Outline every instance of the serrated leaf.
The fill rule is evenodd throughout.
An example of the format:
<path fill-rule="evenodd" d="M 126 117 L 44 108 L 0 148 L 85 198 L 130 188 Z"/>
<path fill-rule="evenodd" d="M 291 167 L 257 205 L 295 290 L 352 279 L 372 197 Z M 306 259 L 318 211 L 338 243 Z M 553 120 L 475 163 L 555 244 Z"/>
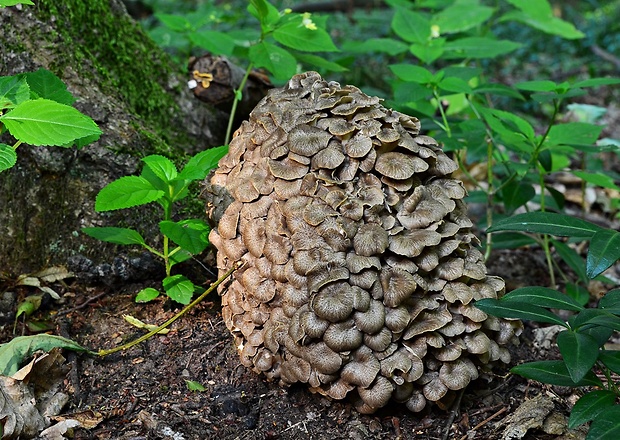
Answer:
<path fill-rule="evenodd" d="M 144 245 L 145 241 L 141 234 L 134 230 L 128 228 L 110 227 L 88 227 L 82 228 L 82 232 L 96 239 L 106 242 L 123 245 Z"/>
<path fill-rule="evenodd" d="M 156 289 L 152 288 L 148 287 L 150 288 L 145 288 L 143 289 L 136 295 L 135 302 L 140 303 L 144 303 L 149 302 L 153 300 L 158 297 L 160 293 Z"/>
<path fill-rule="evenodd" d="M 178 175 L 176 167 L 172 161 L 165 157 L 158 155 L 150 155 L 143 158 L 142 160 L 149 169 L 161 180 L 165 183 L 168 183 Z"/>
<path fill-rule="evenodd" d="M 194 284 L 183 275 L 176 275 L 167 277 L 163 281 L 163 286 L 166 293 L 173 300 L 185 305 L 189 304 L 194 293 Z"/>
<path fill-rule="evenodd" d="M 211 169 L 215 168 L 221 158 L 227 154 L 228 150 L 228 146 L 224 145 L 225 146 L 214 147 L 196 154 L 188 162 L 177 177 L 180 180 L 201 180 L 205 178 Z"/>
<path fill-rule="evenodd" d="M 602 382 L 598 378 L 592 371 L 588 372 L 584 378 L 576 384 L 571 378 L 564 362 L 559 360 L 552 360 L 550 361 L 537 361 L 525 363 L 514 367 L 511 370 L 512 373 L 520 375 L 526 378 L 553 385 L 573 387 L 588 386 L 602 386 Z"/>
<path fill-rule="evenodd" d="M 54 74 L 48 70 L 41 68 L 34 72 L 23 73 L 23 76 L 26 80 L 29 86 L 30 90 L 34 94 L 36 98 L 45 98 L 63 104 L 70 106 L 76 101 L 72 94 L 68 91 L 66 86 L 63 81 Z"/>
<path fill-rule="evenodd" d="M 579 312 L 585 308 L 569 297 L 561 293 L 556 290 L 540 286 L 529 286 L 518 288 L 503 296 L 499 301 L 503 303 L 512 301 L 521 302 L 545 308 L 552 308 Z"/>
<path fill-rule="evenodd" d="M 617 422 L 620 420 L 620 405 L 613 405 L 602 410 L 592 422 L 587 436 L 585 440 L 617 440 L 620 436 L 620 423 Z"/>
<path fill-rule="evenodd" d="M 604 229 L 595 233 L 591 238 L 586 261 L 586 272 L 588 277 L 592 279 L 601 274 L 620 259 L 620 232 L 609 229 Z"/>
<path fill-rule="evenodd" d="M 497 317 L 522 319 L 561 325 L 566 327 L 566 323 L 560 318 L 551 312 L 543 308 L 533 305 L 521 302 L 513 301 L 506 301 L 491 299 L 483 299 L 475 302 L 475 307 L 486 313 Z"/>
<path fill-rule="evenodd" d="M 174 253 L 169 256 L 170 265 L 172 266 L 179 263 L 186 261 L 192 258 L 192 254 L 189 252 L 185 250 L 182 249 L 177 252 Z"/>
<path fill-rule="evenodd" d="M 597 231 L 602 230 L 602 228 L 590 222 L 563 214 L 552 213 L 548 212 L 530 212 L 528 213 L 518 214 L 508 218 L 502 219 L 494 223 L 491 227 L 487 229 L 487 232 L 507 231 L 523 231 L 527 232 L 579 238 L 591 238 Z"/>
<path fill-rule="evenodd" d="M 572 408 L 568 425 L 569 429 L 574 429 L 582 424 L 595 419 L 598 414 L 605 409 L 614 405 L 616 396 L 612 391 L 606 390 L 598 390 L 589 392 L 581 397 Z"/>
<path fill-rule="evenodd" d="M 20 76 L 9 76 L 5 77 L 0 77 L 0 109 L 10 106 L 13 106 L 30 99 L 30 90 L 28 84 L 24 78 Z"/>
<path fill-rule="evenodd" d="M 47 99 L 37 99 L 23 102 L 4 115 L 0 116 L 0 120 L 15 138 L 29 144 L 39 146 L 66 146 L 78 139 L 88 136 L 100 135 L 101 131 L 92 119 L 72 107 Z"/>
<path fill-rule="evenodd" d="M 396 8 L 394 14 L 391 24 L 392 30 L 402 39 L 410 43 L 417 43 L 424 44 L 431 36 L 431 23 L 423 15 L 404 8 Z"/>
<path fill-rule="evenodd" d="M 144 178 L 139 176 L 124 176 L 112 182 L 103 188 L 97 195 L 95 205 L 96 212 L 101 212 L 129 208 L 149 203 L 158 200 L 164 195 L 163 191 L 154 188 L 152 184 Z"/>
<path fill-rule="evenodd" d="M 307 28 L 296 21 L 292 21 L 275 29 L 273 33 L 274 39 L 283 45 L 293 49 L 305 52 L 334 52 L 339 50 L 334 44 L 330 36 L 325 30 L 320 28 L 312 29 Z"/>
<path fill-rule="evenodd" d="M 273 74 L 275 78 L 282 80 L 287 80 L 296 73 L 297 63 L 294 57 L 288 51 L 268 42 L 264 41 L 250 47 L 249 52 L 250 59 L 256 67 L 263 67 Z"/>
<path fill-rule="evenodd" d="M 492 38 L 482 37 L 465 37 L 444 44 L 443 48 L 445 52 L 446 58 L 471 58 L 478 59 L 491 58 L 512 52 L 522 46 L 523 44 L 508 40 L 500 40 Z"/>
<path fill-rule="evenodd" d="M 71 340 L 56 335 L 41 334 L 32 336 L 22 336 L 16 337 L 7 343 L 0 345 L 0 374 L 6 376 L 10 376 L 17 372 L 21 363 L 36 351 L 41 350 L 48 351 L 55 347 L 70 349 L 76 351 L 84 352 L 88 350 Z"/>
<path fill-rule="evenodd" d="M 558 334 L 557 343 L 571 378 L 576 383 L 583 379 L 592 368 L 596 362 L 599 350 L 597 342 L 592 336 L 571 330 L 566 330 Z"/>
<path fill-rule="evenodd" d="M 201 392 L 206 391 L 206 388 L 198 382 L 190 380 L 185 380 L 188 390 Z"/>
<path fill-rule="evenodd" d="M 0 144 L 0 172 L 8 169 L 12 167 L 16 164 L 17 159 L 17 155 L 15 150 L 11 146 L 4 144 Z"/>
<path fill-rule="evenodd" d="M 208 245 L 208 239 L 209 227 L 204 221 L 195 219 L 190 219 L 178 222 L 168 221 L 163 221 L 159 223 L 160 231 L 168 237 L 182 248 L 193 254 L 197 254 L 203 251 Z"/>

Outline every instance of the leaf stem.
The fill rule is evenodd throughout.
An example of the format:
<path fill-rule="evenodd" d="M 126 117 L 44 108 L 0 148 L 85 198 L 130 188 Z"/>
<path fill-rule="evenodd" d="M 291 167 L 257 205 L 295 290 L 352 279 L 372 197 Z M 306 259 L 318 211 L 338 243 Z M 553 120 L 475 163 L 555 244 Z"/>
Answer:
<path fill-rule="evenodd" d="M 241 99 L 241 94 L 244 88 L 250 73 L 251 73 L 253 67 L 253 63 L 249 63 L 244 76 L 239 86 L 235 91 L 235 97 L 232 105 L 231 112 L 229 118 L 224 144 L 228 145 L 231 137 L 232 129 L 235 116 L 238 104 Z"/>

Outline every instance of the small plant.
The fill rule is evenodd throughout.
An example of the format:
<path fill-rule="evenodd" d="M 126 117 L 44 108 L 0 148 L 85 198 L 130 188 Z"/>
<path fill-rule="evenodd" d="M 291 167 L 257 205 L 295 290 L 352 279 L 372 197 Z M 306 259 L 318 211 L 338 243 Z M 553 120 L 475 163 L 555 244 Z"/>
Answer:
<path fill-rule="evenodd" d="M 92 119 L 71 106 L 75 100 L 62 81 L 51 72 L 43 68 L 36 71 L 12 76 L 0 76 L 0 134 L 7 130 L 17 141 L 12 145 L 0 143 L 0 172 L 13 167 L 17 160 L 17 148 L 23 144 L 38 146 L 55 146 L 68 147 L 75 145 L 80 148 L 98 139 L 101 131 Z"/>
<path fill-rule="evenodd" d="M 476 302 L 475 306 L 487 313 L 498 317 L 523 319 L 563 326 L 564 330 L 558 334 L 557 341 L 562 359 L 530 362 L 513 367 L 511 371 L 529 379 L 554 385 L 574 387 L 590 386 L 597 388 L 583 395 L 575 405 L 568 420 L 570 429 L 592 420 L 587 440 L 616 440 L 620 432 L 620 426 L 617 422 L 620 412 L 620 406 L 615 403 L 620 394 L 620 382 L 612 374 L 620 374 L 620 351 L 606 349 L 605 344 L 615 331 L 620 331 L 620 288 L 612 289 L 600 300 L 597 308 L 591 308 L 556 290 L 543 287 L 524 287 L 513 291 L 499 299 L 484 299 Z M 598 277 L 608 268 L 620 259 L 620 232 L 600 227 L 587 221 L 565 215 L 545 212 L 532 212 L 518 215 L 498 222 L 488 231 L 520 231 L 589 240 L 590 244 L 582 276 L 591 279 Z M 566 322 L 551 309 L 565 310 L 574 313 Z M 597 376 L 596 372 L 602 373 L 604 380 Z"/>
<path fill-rule="evenodd" d="M 227 147 L 223 146 L 204 151 L 193 156 L 179 173 L 170 159 L 157 155 L 151 155 L 142 159 L 145 165 L 140 176 L 126 176 L 113 181 L 102 189 L 97 196 L 95 206 L 96 211 L 101 212 L 130 208 L 156 202 L 163 208 L 163 220 L 158 224 L 163 237 L 162 248 L 159 250 L 148 244 L 140 233 L 134 229 L 114 227 L 90 227 L 81 229 L 89 236 L 107 242 L 124 245 L 136 245 L 141 246 L 162 259 L 165 265 L 166 277 L 162 282 L 165 293 L 173 300 L 187 305 L 196 291 L 200 290 L 190 280 L 180 274 L 172 275 L 171 270 L 175 264 L 182 262 L 203 251 L 208 245 L 209 226 L 201 219 L 189 219 L 174 221 L 172 217 L 174 204 L 188 196 L 190 183 L 205 178 L 209 171 L 227 151 Z M 155 299 L 161 292 L 152 288 L 145 288 L 137 294 L 136 301 L 145 302 Z"/>

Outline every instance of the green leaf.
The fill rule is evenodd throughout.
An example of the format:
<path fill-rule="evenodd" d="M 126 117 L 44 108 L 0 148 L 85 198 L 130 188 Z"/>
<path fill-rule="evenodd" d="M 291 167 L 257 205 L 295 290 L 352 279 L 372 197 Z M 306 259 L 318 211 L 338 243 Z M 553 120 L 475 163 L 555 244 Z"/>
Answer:
<path fill-rule="evenodd" d="M 216 31 L 201 31 L 199 32 L 194 32 L 188 36 L 190 41 L 195 45 L 216 55 L 222 55 L 231 56 L 235 48 L 236 44 L 234 39 L 225 33 Z"/>
<path fill-rule="evenodd" d="M 432 18 L 432 23 L 439 27 L 440 34 L 462 32 L 473 28 L 485 22 L 495 13 L 493 8 L 476 4 L 460 2 L 455 3 L 443 9 Z"/>
<path fill-rule="evenodd" d="M 620 288 L 616 289 L 613 289 L 607 292 L 599 301 L 598 308 L 602 309 L 613 308 L 620 308 Z"/>
<path fill-rule="evenodd" d="M 540 80 L 536 81 L 527 81 L 518 83 L 514 85 L 514 87 L 521 90 L 542 92 L 553 91 L 557 88 L 557 84 L 555 82 L 548 80 Z"/>
<path fill-rule="evenodd" d="M 597 361 L 599 348 L 596 340 L 591 336 L 570 330 L 559 332 L 557 339 L 557 343 L 571 378 L 576 383 L 583 379 L 592 368 Z"/>
<path fill-rule="evenodd" d="M 34 72 L 23 73 L 23 76 L 30 87 L 30 91 L 34 94 L 33 98 L 43 98 L 51 100 L 70 106 L 76 101 L 72 94 L 68 91 L 66 86 L 61 79 L 51 72 L 42 68 Z"/>
<path fill-rule="evenodd" d="M 100 135 L 101 131 L 92 119 L 72 107 L 47 99 L 37 99 L 23 102 L 4 115 L 0 116 L 0 120 L 15 138 L 29 144 L 38 146 L 47 145 L 64 146 L 71 143 L 77 139 L 93 135 Z"/>
<path fill-rule="evenodd" d="M 581 281 L 587 283 L 589 280 L 586 274 L 586 268 L 585 263 L 583 259 L 574 249 L 570 247 L 566 244 L 558 240 L 551 240 L 557 252 L 565 263 L 573 270 Z"/>
<path fill-rule="evenodd" d="M 601 274 L 620 259 L 620 232 L 609 229 L 604 229 L 597 232 L 592 236 L 589 247 L 586 262 L 586 273 L 589 278 L 592 279 Z"/>
<path fill-rule="evenodd" d="M 426 84 L 432 82 L 434 76 L 432 72 L 423 67 L 406 63 L 408 64 L 398 64 L 388 65 L 389 69 L 400 79 L 404 81 L 417 83 L 420 84 Z"/>
<path fill-rule="evenodd" d="M 566 295 L 567 295 L 581 305 L 585 305 L 589 302 L 590 298 L 590 294 L 588 290 L 582 284 L 570 282 L 566 284 L 565 289 Z M 585 270 L 585 264 L 584 266 L 584 272 Z"/>
<path fill-rule="evenodd" d="M 584 378 L 577 383 L 572 380 L 565 365 L 564 361 L 558 360 L 553 360 L 549 361 L 536 361 L 522 364 L 514 367 L 510 370 L 512 373 L 520 375 L 526 378 L 553 385 L 573 387 L 588 386 L 602 386 L 602 382 L 598 378 L 592 371 L 588 372 Z"/>
<path fill-rule="evenodd" d="M 204 221 L 196 219 L 189 219 L 177 222 L 169 221 L 161 221 L 159 225 L 161 232 L 168 237 L 182 248 L 193 254 L 197 254 L 203 251 L 208 245 L 208 239 L 209 227 Z"/>
<path fill-rule="evenodd" d="M 510 87 L 502 84 L 496 83 L 483 83 L 474 89 L 473 92 L 475 94 L 489 94 L 509 97 L 514 98 L 521 100 L 526 100 L 522 94 Z"/>
<path fill-rule="evenodd" d="M 21 76 L 8 76 L 6 77 L 0 77 L 0 110 L 13 104 L 13 106 L 30 99 L 30 91 L 27 81 Z"/>
<path fill-rule="evenodd" d="M 512 213 L 518 208 L 524 205 L 535 197 L 536 193 L 534 188 L 531 184 L 520 181 L 513 180 L 505 185 L 502 189 L 501 194 L 507 213 Z"/>
<path fill-rule="evenodd" d="M 363 54 L 375 52 L 387 54 L 393 56 L 407 52 L 409 46 L 401 41 L 389 38 L 371 38 L 363 41 L 358 41 L 348 40 L 342 43 L 342 50 L 346 53 L 359 53 Z"/>
<path fill-rule="evenodd" d="M 0 0 L 0 7 L 14 6 L 15 5 L 21 4 L 30 5 L 34 5 L 34 3 L 30 0 Z M 0 429 L 0 434 L 2 434 L 2 432 Z"/>
<path fill-rule="evenodd" d="M 137 303 L 144 303 L 149 302 L 153 300 L 158 297 L 160 293 L 156 289 L 152 288 L 148 287 L 150 288 L 145 288 L 140 291 L 136 296 L 135 301 Z"/>
<path fill-rule="evenodd" d="M 8 169 L 12 167 L 16 164 L 17 159 L 17 155 L 15 149 L 8 145 L 0 143 L 0 172 Z"/>
<path fill-rule="evenodd" d="M 194 284 L 183 275 L 176 275 L 167 277 L 163 281 L 163 286 L 168 296 L 175 301 L 185 305 L 189 304 L 194 293 Z"/>
<path fill-rule="evenodd" d="M 444 39 L 435 39 L 423 44 L 414 43 L 409 47 L 409 51 L 421 61 L 426 64 L 429 64 L 441 57 L 444 53 L 443 47 L 445 42 Z"/>
<path fill-rule="evenodd" d="M 566 327 L 566 323 L 560 318 L 551 312 L 543 308 L 526 303 L 514 301 L 506 301 L 491 299 L 490 298 L 480 300 L 475 303 L 475 307 L 486 313 L 497 317 L 522 319 L 561 325 Z"/>
<path fill-rule="evenodd" d="M 280 16 L 279 12 L 272 4 L 267 1 L 263 0 L 250 0 L 250 4 L 247 9 L 252 15 L 258 19 L 261 24 L 261 28 L 265 31 L 271 30 L 273 25 L 274 25 L 280 20 Z"/>
<path fill-rule="evenodd" d="M 330 36 L 325 30 L 320 28 L 314 29 L 309 29 L 302 25 L 297 21 L 292 21 L 274 30 L 273 35 L 274 39 L 283 45 L 299 51 L 308 52 L 334 52 L 339 50 L 334 44 Z"/>
<path fill-rule="evenodd" d="M 88 350 L 71 340 L 59 336 L 46 334 L 41 334 L 32 336 L 17 336 L 7 343 L 0 345 L 0 374 L 6 376 L 11 376 L 19 370 L 21 364 L 37 350 L 48 351 L 55 347 L 70 349 L 75 351 L 84 352 Z"/>
<path fill-rule="evenodd" d="M 155 17 L 166 27 L 172 31 L 182 33 L 186 32 L 191 31 L 193 27 L 190 21 L 186 17 L 182 15 L 178 15 L 159 13 L 154 13 Z"/>
<path fill-rule="evenodd" d="M 110 227 L 87 227 L 82 228 L 82 232 L 96 239 L 106 242 L 123 245 L 145 245 L 145 241 L 139 232 L 128 228 Z"/>
<path fill-rule="evenodd" d="M 471 93 L 472 89 L 467 82 L 459 78 L 455 77 L 446 77 L 440 81 L 438 85 L 440 89 L 448 92 L 455 93 Z"/>
<path fill-rule="evenodd" d="M 124 176 L 110 183 L 101 190 L 97 195 L 95 205 L 96 212 L 101 212 L 129 208 L 150 203 L 159 199 L 164 196 L 164 192 L 153 187 L 151 183 L 143 177 L 137 176 Z"/>
<path fill-rule="evenodd" d="M 540 286 L 528 286 L 516 289 L 505 295 L 500 299 L 500 303 L 513 301 L 518 302 L 525 303 L 545 308 L 552 308 L 579 312 L 585 308 L 571 298 L 553 289 Z"/>
<path fill-rule="evenodd" d="M 579 329 L 580 333 L 589 335 L 595 339 L 599 348 L 603 347 L 608 341 L 611 336 L 614 332 L 613 330 L 605 327 L 596 326 L 591 327 Z M 599 360 L 600 356 L 601 351 L 599 351 Z"/>
<path fill-rule="evenodd" d="M 198 382 L 190 380 L 185 380 L 186 385 L 188 389 L 188 390 L 201 392 L 206 391 L 206 388 Z"/>
<path fill-rule="evenodd" d="M 249 57 L 256 67 L 263 67 L 273 74 L 275 78 L 282 80 L 287 80 L 296 73 L 297 63 L 294 57 L 287 51 L 273 44 L 266 42 L 262 42 L 250 47 L 249 52 Z"/>
<path fill-rule="evenodd" d="M 445 52 L 446 58 L 472 58 L 476 59 L 493 58 L 499 55 L 503 55 L 514 51 L 522 46 L 523 44 L 508 40 L 498 40 L 493 38 L 481 37 L 466 37 L 454 41 L 448 42 L 443 46 Z"/>
<path fill-rule="evenodd" d="M 545 141 L 546 144 L 557 145 L 564 145 L 581 144 L 590 145 L 596 142 L 603 128 L 604 127 L 582 122 L 572 122 L 570 123 L 560 124 L 552 126 Z"/>
<path fill-rule="evenodd" d="M 620 423 L 617 422 L 620 420 L 620 405 L 613 405 L 602 410 L 592 422 L 587 436 L 585 440 L 617 440 L 620 436 Z"/>
<path fill-rule="evenodd" d="M 498 233 L 493 235 L 492 244 L 494 249 L 515 249 L 521 247 L 535 245 L 536 241 L 530 236 L 525 234 L 519 233 Z"/>
<path fill-rule="evenodd" d="M 568 425 L 569 429 L 573 429 L 587 422 L 595 419 L 599 413 L 605 409 L 614 405 L 616 396 L 612 391 L 606 390 L 597 390 L 589 392 L 581 397 L 575 404 L 571 411 Z"/>
<path fill-rule="evenodd" d="M 178 176 L 178 179 L 189 180 L 201 180 L 205 178 L 211 169 L 215 168 L 222 157 L 228 153 L 228 146 L 224 145 L 225 146 L 215 147 L 198 153 L 191 158 Z"/>
<path fill-rule="evenodd" d="M 523 231 L 528 232 L 590 239 L 597 231 L 602 230 L 602 228 L 590 222 L 563 214 L 552 213 L 548 212 L 531 212 L 527 213 L 519 214 L 500 220 L 487 229 L 487 232 L 508 231 Z"/>
<path fill-rule="evenodd" d="M 192 258 L 192 254 L 189 252 L 185 250 L 182 249 L 169 256 L 169 259 L 171 266 L 188 260 Z"/>
<path fill-rule="evenodd" d="M 297 60 L 315 68 L 325 69 L 332 72 L 341 72 L 348 71 L 347 68 L 335 62 L 330 61 L 322 57 L 313 54 L 301 53 L 295 53 L 294 55 Z"/>
<path fill-rule="evenodd" d="M 583 38 L 584 34 L 576 29 L 572 24 L 558 18 L 554 16 L 550 5 L 547 0 L 538 0 L 534 1 L 528 0 L 507 0 L 521 11 L 511 11 L 501 17 L 501 21 L 512 20 L 520 22 L 546 33 L 559 36 L 568 39 L 576 39 Z"/>
<path fill-rule="evenodd" d="M 512 113 L 500 110 L 487 108 L 482 108 L 481 111 L 485 119 L 494 130 L 503 135 L 515 132 L 521 133 L 524 138 L 531 141 L 535 138 L 535 133 L 533 128 L 530 123 Z"/>
<path fill-rule="evenodd" d="M 405 8 L 396 8 L 394 14 L 391 24 L 392 30 L 402 39 L 410 43 L 417 43 L 424 44 L 431 36 L 431 23 L 422 15 Z"/>
<path fill-rule="evenodd" d="M 620 78 L 592 78 L 577 82 L 572 85 L 573 88 L 580 88 L 595 87 L 605 85 L 611 85 L 620 84 Z"/>
<path fill-rule="evenodd" d="M 618 191 L 620 188 L 612 177 L 602 172 L 590 172 L 578 170 L 572 170 L 572 174 L 591 184 L 605 188 L 613 189 Z"/>
<path fill-rule="evenodd" d="M 620 351 L 610 350 L 601 350 L 599 353 L 598 359 L 608 368 L 616 374 L 620 374 Z"/>
<path fill-rule="evenodd" d="M 177 177 L 177 171 L 176 167 L 173 162 L 165 157 L 158 155 L 150 155 L 143 158 L 142 160 L 149 169 L 161 180 L 167 184 L 172 180 Z"/>

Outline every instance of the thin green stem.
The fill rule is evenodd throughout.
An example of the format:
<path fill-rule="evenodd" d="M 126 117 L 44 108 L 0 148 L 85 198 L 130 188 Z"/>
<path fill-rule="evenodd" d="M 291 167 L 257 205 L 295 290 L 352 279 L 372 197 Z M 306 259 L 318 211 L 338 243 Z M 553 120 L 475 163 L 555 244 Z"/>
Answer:
<path fill-rule="evenodd" d="M 253 63 L 250 63 L 247 68 L 244 76 L 239 86 L 235 91 L 235 97 L 232 106 L 225 137 L 225 145 L 228 145 L 231 137 L 233 124 L 238 104 L 241 99 L 241 95 L 246 83 L 250 73 L 251 73 L 253 67 Z"/>
<path fill-rule="evenodd" d="M 19 140 L 13 145 L 13 149 L 15 150 L 23 143 L 21 142 L 23 141 Z"/>
<path fill-rule="evenodd" d="M 186 306 L 178 313 L 161 325 L 135 340 L 123 345 L 110 349 L 99 350 L 96 354 L 102 357 L 121 351 L 126 350 L 148 339 L 169 326 L 184 315 L 209 294 L 244 264 L 240 262 L 238 262 L 229 270 L 198 297 L 196 299 Z"/>

